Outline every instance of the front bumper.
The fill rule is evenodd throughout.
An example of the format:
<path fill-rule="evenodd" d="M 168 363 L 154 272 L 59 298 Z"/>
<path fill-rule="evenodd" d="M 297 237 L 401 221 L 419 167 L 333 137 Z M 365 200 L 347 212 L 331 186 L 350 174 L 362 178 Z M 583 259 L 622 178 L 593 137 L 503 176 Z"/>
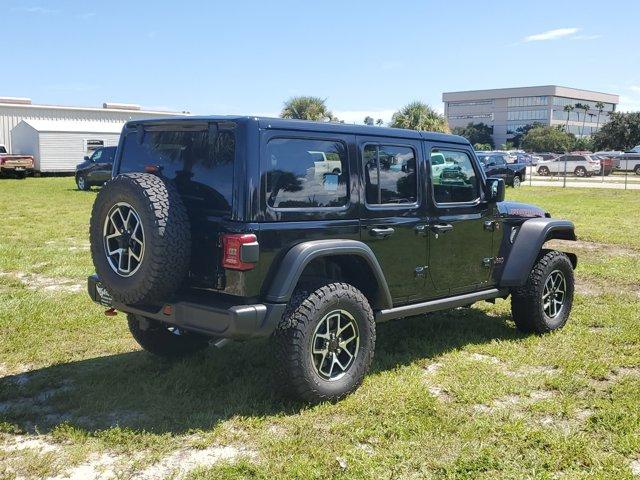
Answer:
<path fill-rule="evenodd" d="M 193 298 L 181 298 L 166 304 L 153 306 L 135 306 L 120 304 L 114 301 L 102 285 L 97 275 L 93 275 L 88 278 L 88 293 L 93 301 L 103 306 L 127 313 L 136 314 L 187 330 L 208 335 L 213 337 L 234 339 L 258 337 L 265 337 L 271 335 L 280 321 L 286 308 L 286 304 L 272 303 L 265 303 L 246 305 L 234 305 L 218 300 L 213 293 L 208 298 L 206 294 Z"/>

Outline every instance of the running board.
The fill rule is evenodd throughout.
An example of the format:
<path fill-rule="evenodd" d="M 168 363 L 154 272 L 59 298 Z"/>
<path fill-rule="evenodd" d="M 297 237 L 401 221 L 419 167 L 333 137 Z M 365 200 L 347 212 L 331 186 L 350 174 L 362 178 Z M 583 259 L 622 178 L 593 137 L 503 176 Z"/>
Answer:
<path fill-rule="evenodd" d="M 484 290 L 420 303 L 402 306 L 378 311 L 375 315 L 376 322 L 381 322 L 394 319 L 417 315 L 469 305 L 478 301 L 487 300 L 506 296 L 509 290 L 502 290 L 494 288 L 492 289 Z"/>

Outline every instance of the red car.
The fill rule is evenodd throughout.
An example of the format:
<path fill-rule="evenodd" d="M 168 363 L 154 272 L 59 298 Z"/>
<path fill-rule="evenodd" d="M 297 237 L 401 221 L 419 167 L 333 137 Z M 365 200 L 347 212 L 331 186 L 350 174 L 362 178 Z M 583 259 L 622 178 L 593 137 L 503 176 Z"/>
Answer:
<path fill-rule="evenodd" d="M 600 170 L 597 175 L 603 175 L 603 169 L 604 171 L 604 175 L 607 176 L 611 174 L 615 167 L 615 161 L 613 157 L 605 155 L 591 155 L 592 158 L 597 158 L 600 162 Z"/>

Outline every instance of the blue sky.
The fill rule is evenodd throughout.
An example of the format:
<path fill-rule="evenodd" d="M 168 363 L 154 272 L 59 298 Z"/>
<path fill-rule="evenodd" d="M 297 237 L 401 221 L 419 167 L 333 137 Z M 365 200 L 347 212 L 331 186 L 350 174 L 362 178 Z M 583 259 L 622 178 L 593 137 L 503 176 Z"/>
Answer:
<path fill-rule="evenodd" d="M 420 98 L 442 111 L 442 91 L 554 84 L 620 94 L 622 110 L 640 110 L 640 38 L 638 34 L 640 2 L 636 1 L 448 1 L 240 1 L 86 1 L 0 0 L 1 59 L 0 96 L 31 97 L 35 103 L 98 106 L 104 101 L 135 103 L 148 107 L 208 114 L 277 114 L 286 98 L 303 93 L 323 97 L 339 118 L 360 122 L 367 113 L 388 120 L 392 112 L 407 102 Z"/>

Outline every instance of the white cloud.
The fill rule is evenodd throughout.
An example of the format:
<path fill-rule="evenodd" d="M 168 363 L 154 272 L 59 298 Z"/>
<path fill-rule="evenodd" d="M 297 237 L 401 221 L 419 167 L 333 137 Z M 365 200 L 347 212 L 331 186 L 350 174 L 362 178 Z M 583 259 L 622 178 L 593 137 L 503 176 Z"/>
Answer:
<path fill-rule="evenodd" d="M 636 92 L 640 93 L 640 85 L 633 85 L 629 87 L 629 89 L 635 92 Z"/>
<path fill-rule="evenodd" d="M 85 21 L 89 20 L 97 15 L 95 12 L 89 12 L 85 13 L 77 14 L 76 17 L 82 20 L 86 20 Z"/>
<path fill-rule="evenodd" d="M 23 12 L 35 14 L 47 15 L 51 14 L 58 13 L 58 10 L 55 10 L 44 7 L 38 6 L 33 6 L 31 7 L 18 7 L 12 8 L 12 11 Z"/>
<path fill-rule="evenodd" d="M 531 35 L 524 37 L 523 41 L 525 42 L 542 41 L 558 39 L 564 37 L 572 35 L 576 33 L 581 29 L 573 27 L 571 28 L 563 28 L 555 29 L 536 34 Z"/>

